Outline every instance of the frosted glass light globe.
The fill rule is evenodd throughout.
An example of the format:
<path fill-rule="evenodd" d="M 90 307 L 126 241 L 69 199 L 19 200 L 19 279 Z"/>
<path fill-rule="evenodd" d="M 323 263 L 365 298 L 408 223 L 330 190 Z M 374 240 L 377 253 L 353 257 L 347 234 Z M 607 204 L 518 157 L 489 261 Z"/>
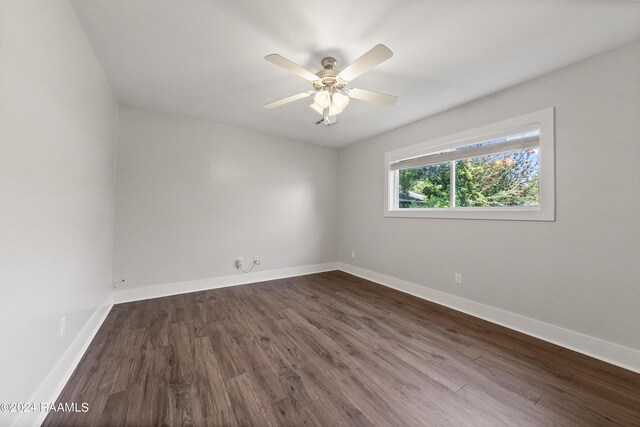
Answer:
<path fill-rule="evenodd" d="M 344 110 L 340 108 L 334 103 L 331 103 L 329 107 L 329 116 L 335 116 L 339 114 Z"/>
<path fill-rule="evenodd" d="M 314 99 L 315 104 L 319 106 L 321 108 L 326 108 L 330 105 L 331 101 L 331 96 L 328 91 L 324 90 L 320 90 L 315 94 Z"/>
<path fill-rule="evenodd" d="M 335 92 L 332 97 L 332 100 L 336 107 L 342 110 L 348 105 L 349 101 L 350 100 L 348 96 L 343 93 L 339 92 Z"/>

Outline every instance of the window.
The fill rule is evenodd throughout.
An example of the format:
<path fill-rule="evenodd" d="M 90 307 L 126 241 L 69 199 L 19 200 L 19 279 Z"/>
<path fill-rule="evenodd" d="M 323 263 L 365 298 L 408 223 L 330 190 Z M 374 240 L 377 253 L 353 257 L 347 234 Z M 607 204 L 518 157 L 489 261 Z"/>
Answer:
<path fill-rule="evenodd" d="M 385 216 L 446 218 L 530 220 L 554 220 L 554 142 L 553 109 L 549 109 L 425 143 L 390 152 L 385 155 L 387 183 Z"/>

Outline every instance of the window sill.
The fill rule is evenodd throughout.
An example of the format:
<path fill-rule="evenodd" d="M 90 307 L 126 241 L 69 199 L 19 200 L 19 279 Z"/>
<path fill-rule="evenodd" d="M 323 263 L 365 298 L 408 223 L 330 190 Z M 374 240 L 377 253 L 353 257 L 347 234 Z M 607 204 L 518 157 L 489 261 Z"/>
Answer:
<path fill-rule="evenodd" d="M 411 218 L 452 219 L 473 219 L 496 220 L 533 221 L 555 221 L 555 212 L 552 210 L 545 210 L 539 207 L 515 207 L 511 208 L 428 208 L 385 210 L 384 217 Z"/>

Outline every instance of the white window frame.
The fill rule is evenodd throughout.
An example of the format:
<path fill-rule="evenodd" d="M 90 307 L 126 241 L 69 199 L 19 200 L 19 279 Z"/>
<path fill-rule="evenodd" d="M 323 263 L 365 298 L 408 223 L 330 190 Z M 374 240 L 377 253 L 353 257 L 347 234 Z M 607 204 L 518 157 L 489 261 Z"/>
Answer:
<path fill-rule="evenodd" d="M 555 166 L 554 153 L 555 149 L 554 124 L 554 107 L 539 111 L 429 141 L 385 153 L 385 204 L 384 213 L 385 217 L 439 218 L 458 219 L 520 220 L 531 221 L 555 221 Z M 507 134 L 517 134 L 519 130 L 530 129 L 533 124 L 539 126 L 540 132 L 539 165 L 539 206 L 485 207 L 421 208 L 399 208 L 398 193 L 398 171 L 391 170 L 391 164 L 399 161 L 436 153 L 447 150 L 480 143 L 503 137 Z"/>

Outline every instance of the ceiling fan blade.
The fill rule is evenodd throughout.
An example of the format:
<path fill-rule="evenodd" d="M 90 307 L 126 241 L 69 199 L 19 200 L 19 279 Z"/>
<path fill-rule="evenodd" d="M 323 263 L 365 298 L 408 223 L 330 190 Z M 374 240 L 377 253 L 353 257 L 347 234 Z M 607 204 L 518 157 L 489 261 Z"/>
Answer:
<path fill-rule="evenodd" d="M 284 98 L 264 105 L 264 108 L 270 109 L 284 105 L 288 103 L 296 101 L 307 97 L 312 95 L 314 93 L 310 91 L 308 92 L 304 92 Z"/>
<path fill-rule="evenodd" d="M 382 44 L 378 44 L 355 61 L 339 73 L 339 77 L 346 81 L 350 81 L 377 65 L 392 57 L 393 55 L 392 51 Z"/>
<path fill-rule="evenodd" d="M 319 80 L 318 76 L 311 72 L 283 57 L 277 54 L 272 54 L 265 56 L 265 60 L 266 60 L 287 70 L 292 73 L 297 75 L 311 82 Z"/>
<path fill-rule="evenodd" d="M 379 104 L 392 105 L 396 102 L 397 98 L 396 96 L 381 93 L 362 89 L 353 88 L 348 90 L 349 97 L 360 100 Z"/>

